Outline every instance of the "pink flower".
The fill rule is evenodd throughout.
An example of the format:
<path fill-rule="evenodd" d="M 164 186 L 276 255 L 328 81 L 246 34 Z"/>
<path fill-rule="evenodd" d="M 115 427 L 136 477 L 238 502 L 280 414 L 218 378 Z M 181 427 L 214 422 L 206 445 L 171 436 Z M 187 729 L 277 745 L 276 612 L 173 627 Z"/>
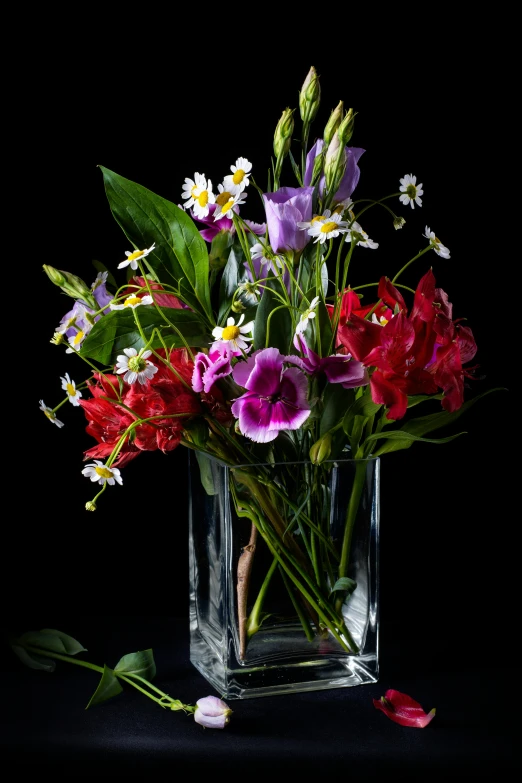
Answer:
<path fill-rule="evenodd" d="M 195 392 L 203 392 L 208 393 L 216 381 L 220 378 L 225 377 L 232 372 L 231 359 L 234 354 L 228 344 L 216 342 L 212 346 L 208 355 L 202 352 L 198 352 L 194 359 L 194 368 L 192 378 L 192 387 Z"/>
<path fill-rule="evenodd" d="M 194 720 L 201 725 L 207 728 L 214 728 L 223 729 L 229 722 L 232 711 L 225 702 L 214 696 L 208 696 L 200 699 L 196 702 L 196 710 L 194 714 Z"/>
<path fill-rule="evenodd" d="M 297 367 L 285 368 L 284 364 L 289 360 L 275 348 L 268 348 L 256 351 L 246 362 L 240 362 L 234 367 L 233 374 L 235 382 L 247 389 L 247 393 L 236 399 L 231 408 L 233 415 L 239 419 L 239 428 L 245 436 L 256 442 L 263 443 L 274 440 L 281 430 L 295 430 L 302 426 L 310 414 L 310 406 L 307 399 L 308 383 L 306 375 Z"/>
<path fill-rule="evenodd" d="M 393 721 L 403 726 L 412 727 L 423 728 L 428 725 L 436 714 L 435 707 L 428 713 L 425 712 L 420 704 L 407 695 L 390 688 L 380 700 L 373 699 L 373 703 L 376 709 L 380 710 L 389 718 Z"/>

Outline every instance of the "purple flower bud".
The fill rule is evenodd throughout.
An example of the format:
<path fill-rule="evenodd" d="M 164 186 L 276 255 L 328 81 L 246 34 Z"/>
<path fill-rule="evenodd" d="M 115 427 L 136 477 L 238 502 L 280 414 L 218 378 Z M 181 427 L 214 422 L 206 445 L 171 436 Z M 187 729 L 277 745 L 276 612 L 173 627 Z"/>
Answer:
<path fill-rule="evenodd" d="M 196 701 L 196 710 L 194 714 L 194 720 L 201 725 L 207 728 L 216 728 L 223 729 L 229 722 L 232 711 L 224 701 L 214 696 L 207 696 Z"/>

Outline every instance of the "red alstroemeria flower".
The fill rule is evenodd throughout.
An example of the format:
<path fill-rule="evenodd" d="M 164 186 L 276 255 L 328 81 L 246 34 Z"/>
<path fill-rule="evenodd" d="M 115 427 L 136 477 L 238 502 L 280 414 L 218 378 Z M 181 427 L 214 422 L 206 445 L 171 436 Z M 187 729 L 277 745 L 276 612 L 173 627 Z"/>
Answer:
<path fill-rule="evenodd" d="M 190 387 L 193 365 L 185 349 L 173 349 L 168 359 L 179 375 L 187 382 L 188 386 L 168 367 L 153 355 L 149 360 L 158 366 L 158 371 L 146 385 L 122 383 L 121 407 L 116 400 L 111 382 L 117 390 L 121 379 L 111 375 L 104 377 L 98 374 L 94 375 L 95 381 L 89 388 L 94 398 L 80 401 L 88 420 L 86 431 L 98 441 L 97 445 L 84 452 L 84 459 L 109 457 L 120 438 L 137 417 L 141 419 L 160 417 L 151 422 L 142 423 L 134 429 L 126 441 L 113 465 L 120 467 L 135 458 L 142 451 L 160 450 L 166 452 L 173 450 L 180 442 L 186 417 L 201 413 L 201 405 L 197 396 Z M 165 358 L 165 351 L 160 349 L 156 352 Z M 108 397 L 115 401 L 107 400 L 102 397 Z"/>
<path fill-rule="evenodd" d="M 470 378 L 473 368 L 464 369 L 463 365 L 475 355 L 476 346 L 471 330 L 452 321 L 452 307 L 445 292 L 435 287 L 435 280 L 431 268 L 421 279 L 416 289 L 414 303 L 409 316 L 401 295 L 386 278 L 380 278 L 379 297 L 394 308 L 390 319 L 384 318 L 381 325 L 359 315 L 352 309 L 338 326 L 337 335 L 339 341 L 352 356 L 369 368 L 374 367 L 370 380 L 373 401 L 388 407 L 387 418 L 393 420 L 402 418 L 407 411 L 408 395 L 437 393 L 441 388 L 444 393 L 441 407 L 451 412 L 460 408 L 463 402 L 464 377 Z"/>
<path fill-rule="evenodd" d="M 151 280 L 147 279 L 148 285 L 152 291 L 154 302 L 157 306 L 164 307 L 168 307 L 178 309 L 190 309 L 174 295 L 169 293 L 155 293 L 165 291 L 162 285 Z M 129 286 L 139 286 L 143 288 L 143 293 L 148 293 L 148 289 L 144 278 L 140 276 L 133 276 L 128 282 Z M 122 293 L 127 296 L 136 294 L 136 288 L 129 288 Z"/>
<path fill-rule="evenodd" d="M 410 727 L 423 728 L 428 725 L 436 714 L 436 710 L 434 707 L 428 714 L 423 710 L 422 706 L 408 695 L 389 688 L 381 699 L 373 699 L 373 703 L 376 709 L 380 710 L 391 720 L 403 726 Z"/>

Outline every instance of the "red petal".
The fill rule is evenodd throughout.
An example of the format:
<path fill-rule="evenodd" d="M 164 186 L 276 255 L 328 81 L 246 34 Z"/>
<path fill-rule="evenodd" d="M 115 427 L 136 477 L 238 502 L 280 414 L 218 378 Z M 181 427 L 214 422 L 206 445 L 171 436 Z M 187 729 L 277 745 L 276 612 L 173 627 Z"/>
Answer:
<path fill-rule="evenodd" d="M 423 710 L 422 706 L 408 695 L 392 689 L 389 689 L 381 700 L 373 699 L 373 703 L 376 709 L 381 710 L 388 718 L 402 726 L 422 728 L 428 725 L 436 714 L 435 708 L 428 713 Z"/>

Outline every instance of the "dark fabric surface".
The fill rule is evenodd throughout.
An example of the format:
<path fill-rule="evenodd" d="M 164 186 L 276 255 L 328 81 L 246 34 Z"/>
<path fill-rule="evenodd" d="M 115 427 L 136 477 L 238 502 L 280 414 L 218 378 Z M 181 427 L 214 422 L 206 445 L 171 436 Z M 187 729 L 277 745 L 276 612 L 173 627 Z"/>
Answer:
<path fill-rule="evenodd" d="M 452 644 L 438 644 L 436 638 L 398 639 L 390 626 L 381 630 L 380 681 L 376 684 L 324 691 L 229 701 L 234 716 L 224 731 L 204 729 L 183 713 L 166 711 L 130 687 L 112 701 L 84 710 L 98 682 L 97 673 L 62 662 L 53 674 L 27 669 L 4 646 L 0 679 L 2 702 L 1 758 L 19 770 L 70 773 L 75 777 L 94 773 L 142 777 L 158 771 L 173 776 L 201 772 L 246 779 L 260 772 L 322 776 L 342 772 L 344 780 L 372 780 L 384 775 L 389 779 L 425 780 L 452 772 L 475 778 L 509 779 L 520 765 L 512 710 L 517 672 L 506 656 L 474 653 L 454 635 Z M 152 646 L 157 666 L 156 685 L 173 697 L 191 704 L 204 695 L 217 695 L 189 661 L 188 620 L 170 616 L 78 617 L 72 627 L 61 627 L 90 649 L 81 657 L 94 663 L 114 665 L 122 654 Z M 372 699 L 381 697 L 389 687 L 406 693 L 420 702 L 426 711 L 436 707 L 437 715 L 424 730 L 396 725 L 373 706 Z"/>

